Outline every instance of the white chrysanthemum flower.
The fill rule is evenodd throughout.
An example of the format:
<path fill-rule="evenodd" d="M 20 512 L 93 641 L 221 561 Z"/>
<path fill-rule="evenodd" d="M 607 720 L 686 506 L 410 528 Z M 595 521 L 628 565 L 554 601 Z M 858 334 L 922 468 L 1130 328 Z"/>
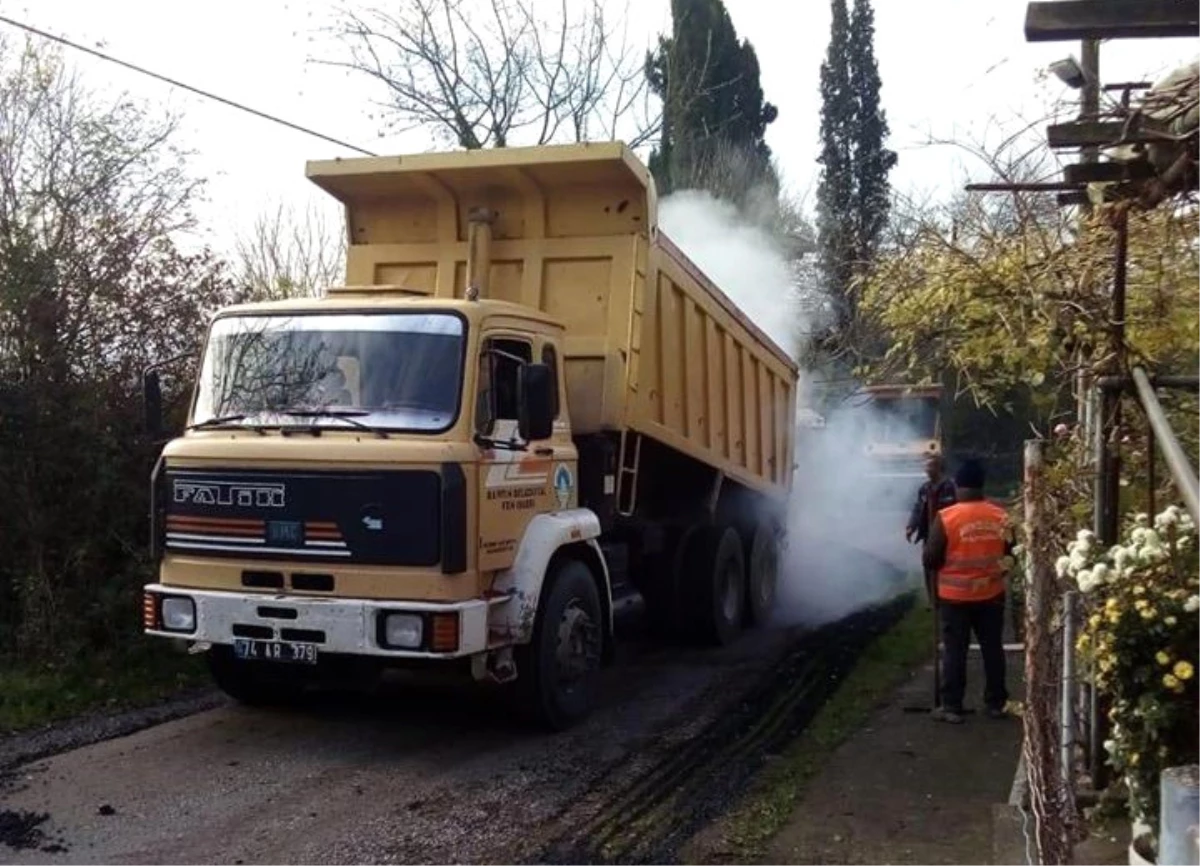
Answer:
<path fill-rule="evenodd" d="M 1132 531 L 1130 537 L 1134 545 L 1140 545 L 1144 543 L 1148 533 L 1153 531 L 1143 526 L 1140 525 Z"/>
<path fill-rule="evenodd" d="M 1077 533 L 1076 537 L 1078 541 L 1083 542 L 1090 543 L 1095 540 L 1096 537 L 1093 531 L 1086 529 L 1080 529 Z"/>
<path fill-rule="evenodd" d="M 1113 550 L 1110 557 L 1115 567 L 1119 569 L 1125 569 L 1136 560 L 1136 555 L 1134 551 L 1127 547 L 1119 546 Z"/>
<path fill-rule="evenodd" d="M 1077 550 L 1069 555 L 1068 573 L 1073 575 L 1077 573 L 1088 566 L 1088 557 Z"/>
<path fill-rule="evenodd" d="M 1169 558 L 1168 552 L 1160 545 L 1151 546 L 1147 545 L 1140 549 L 1138 556 L 1140 562 L 1147 564 L 1152 564 L 1164 561 Z"/>
<path fill-rule="evenodd" d="M 1068 556 L 1061 556 L 1056 560 L 1055 569 L 1057 575 L 1060 579 L 1065 578 L 1068 574 L 1068 570 L 1071 563 L 1071 558 Z"/>
<path fill-rule="evenodd" d="M 1146 513 L 1139 513 L 1135 515 L 1134 520 L 1135 525 L 1139 527 L 1148 527 L 1150 524 L 1150 516 Z"/>
<path fill-rule="evenodd" d="M 1185 603 L 1184 608 L 1185 612 L 1191 613 L 1195 613 L 1200 610 L 1200 595 L 1191 595 Z"/>
<path fill-rule="evenodd" d="M 1105 563 L 1099 563 L 1092 568 L 1092 577 L 1097 585 L 1101 585 L 1107 581 L 1110 577 L 1110 569 Z"/>
<path fill-rule="evenodd" d="M 1154 522 L 1155 530 L 1164 531 L 1169 527 L 1176 525 L 1179 521 L 1179 510 L 1176 506 L 1171 506 L 1156 516 Z"/>

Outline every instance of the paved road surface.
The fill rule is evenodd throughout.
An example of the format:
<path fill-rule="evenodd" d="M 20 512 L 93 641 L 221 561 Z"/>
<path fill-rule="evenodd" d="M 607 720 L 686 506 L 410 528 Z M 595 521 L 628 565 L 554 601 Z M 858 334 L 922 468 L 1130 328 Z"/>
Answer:
<path fill-rule="evenodd" d="M 813 632 L 795 628 L 752 632 L 725 650 L 685 649 L 658 644 L 642 633 L 640 616 L 623 623 L 618 662 L 605 672 L 602 708 L 578 729 L 555 735 L 532 733 L 518 722 L 501 697 L 468 687 L 405 682 L 374 696 L 334 695 L 300 711 L 254 710 L 231 704 L 23 766 L 0 785 L 0 862 L 34 863 L 447 862 L 668 861 L 694 831 L 725 809 L 761 762 L 805 726 L 871 636 L 899 614 L 893 609 L 882 616 L 872 612 Z"/>
<path fill-rule="evenodd" d="M 607 673 L 603 708 L 581 728 L 559 735 L 532 734 L 521 727 L 502 700 L 473 690 L 426 684 L 399 686 L 373 697 L 331 696 L 313 708 L 286 712 L 226 706 L 22 767 L 0 792 L 0 811 L 32 820 L 46 814 L 30 835 L 37 848 L 0 847 L 0 862 L 43 863 L 66 862 L 495 862 L 535 856 L 541 842 L 535 832 L 601 778 L 691 737 L 752 683 L 789 642 L 787 631 L 752 634 L 723 651 L 679 650 L 636 638 Z"/>

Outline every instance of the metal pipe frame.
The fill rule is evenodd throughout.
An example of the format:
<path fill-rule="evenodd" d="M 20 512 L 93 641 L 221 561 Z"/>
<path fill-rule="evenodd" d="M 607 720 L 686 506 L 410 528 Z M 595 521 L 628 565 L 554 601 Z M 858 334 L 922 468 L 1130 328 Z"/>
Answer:
<path fill-rule="evenodd" d="M 1138 397 L 1159 447 L 1163 452 L 1164 460 L 1193 520 L 1200 521 L 1200 480 L 1190 463 L 1171 427 L 1148 375 L 1142 367 L 1134 367 L 1131 371 Z"/>
<path fill-rule="evenodd" d="M 1192 390 L 1200 388 L 1200 376 L 1192 375 L 1156 375 L 1148 377 L 1152 387 L 1178 390 Z M 1096 385 L 1104 390 L 1133 390 L 1135 386 L 1134 378 L 1127 376 L 1101 376 L 1096 381 Z"/>

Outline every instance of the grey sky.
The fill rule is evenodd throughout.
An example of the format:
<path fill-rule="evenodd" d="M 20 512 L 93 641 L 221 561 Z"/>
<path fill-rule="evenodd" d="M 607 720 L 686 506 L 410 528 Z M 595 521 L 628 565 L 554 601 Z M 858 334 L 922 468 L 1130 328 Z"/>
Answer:
<path fill-rule="evenodd" d="M 376 94 L 365 80 L 305 62 L 313 54 L 337 51 L 316 31 L 331 4 L 312 0 L 209 0 L 202 4 L 168 4 L 134 0 L 39 0 L 35 3 L 0 0 L 0 12 L 187 82 L 385 154 L 428 150 L 430 138 L 417 131 L 400 138 L 380 139 L 369 101 Z M 943 194 L 961 185 L 970 167 L 951 148 L 927 146 L 929 138 L 984 137 L 1046 115 L 1054 104 L 1073 95 L 1055 80 L 1036 80 L 1047 63 L 1079 50 L 1075 43 L 1029 45 L 1023 38 L 1024 0 L 875 0 L 878 56 L 894 149 L 901 155 L 892 185 L 909 195 Z M 323 201 L 322 194 L 303 178 L 305 159 L 352 155 L 334 146 L 191 95 L 70 50 L 66 55 L 93 88 L 125 91 L 185 111 L 185 143 L 196 151 L 194 169 L 209 180 L 207 205 L 200 212 L 209 240 L 222 247 L 272 201 Z M 829 5 L 825 0 L 808 0 L 786 5 L 774 0 L 725 0 L 740 35 L 751 40 L 758 52 L 766 95 L 780 110 L 767 138 L 778 157 L 788 186 L 811 205 L 816 181 L 819 113 L 818 75 L 828 39 Z M 1100 53 L 1104 81 L 1151 79 L 1196 56 L 1199 39 L 1107 42 Z M 632 0 L 629 30 L 633 44 L 647 43 L 669 23 L 668 0 Z"/>

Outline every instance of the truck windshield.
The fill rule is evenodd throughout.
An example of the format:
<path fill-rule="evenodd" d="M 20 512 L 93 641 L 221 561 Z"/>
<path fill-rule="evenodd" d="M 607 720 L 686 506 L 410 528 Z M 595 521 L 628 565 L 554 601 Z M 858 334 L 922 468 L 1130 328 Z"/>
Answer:
<path fill-rule="evenodd" d="M 877 443 L 901 444 L 916 439 L 929 439 L 935 437 L 938 404 L 936 399 L 916 398 L 901 398 L 897 399 L 876 399 L 872 405 L 873 413 L 872 436 Z"/>
<path fill-rule="evenodd" d="M 297 413 L 314 425 L 350 429 L 346 417 L 373 428 L 425 432 L 443 431 L 456 419 L 462 375 L 464 326 L 460 317 L 446 313 L 331 314 L 224 316 L 213 323 L 202 367 L 191 425 L 272 426 L 296 423 Z"/>

